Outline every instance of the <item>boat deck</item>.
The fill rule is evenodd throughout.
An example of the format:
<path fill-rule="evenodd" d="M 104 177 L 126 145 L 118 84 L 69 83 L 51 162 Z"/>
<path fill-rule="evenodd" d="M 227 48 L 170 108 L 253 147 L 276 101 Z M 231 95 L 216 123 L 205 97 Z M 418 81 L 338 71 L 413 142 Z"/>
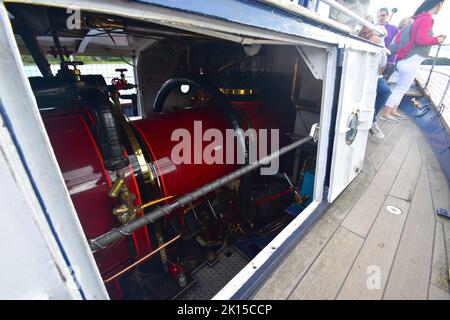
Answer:
<path fill-rule="evenodd" d="M 436 208 L 450 209 L 450 193 L 446 178 L 430 146 L 418 127 L 410 119 L 398 124 L 392 124 L 380 121 L 380 126 L 387 137 L 381 142 L 368 141 L 364 170 L 305 235 L 280 265 L 255 294 L 254 299 L 449 299 L 448 280 L 449 276 L 450 220 L 437 216 Z M 393 206 L 401 210 L 401 214 L 389 212 L 386 206 Z"/>

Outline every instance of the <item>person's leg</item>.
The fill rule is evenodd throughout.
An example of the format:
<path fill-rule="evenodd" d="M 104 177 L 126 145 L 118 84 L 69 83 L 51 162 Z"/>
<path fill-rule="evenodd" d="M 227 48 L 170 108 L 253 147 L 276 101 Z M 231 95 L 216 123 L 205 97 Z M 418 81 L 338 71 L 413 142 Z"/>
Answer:
<path fill-rule="evenodd" d="M 392 64 L 388 63 L 383 73 L 383 76 L 386 81 L 390 80 L 389 79 L 395 71 L 395 64 Z"/>
<path fill-rule="evenodd" d="M 391 119 L 396 115 L 400 115 L 396 110 L 400 104 L 405 94 L 410 88 L 415 79 L 417 70 L 420 65 L 423 61 L 421 57 L 416 55 L 412 57 L 405 60 L 400 61 L 397 65 L 399 76 L 398 81 L 396 87 L 388 99 L 386 103 L 386 107 L 383 112 L 383 116 L 386 118 Z"/>
<path fill-rule="evenodd" d="M 375 105 L 375 111 L 373 123 L 377 122 L 377 118 L 379 113 L 382 109 L 385 106 L 386 102 L 391 94 L 391 90 L 388 85 L 386 81 L 382 76 L 378 80 L 377 87 L 377 91 Z"/>
<path fill-rule="evenodd" d="M 377 85 L 377 91 L 375 103 L 375 111 L 374 115 L 373 124 L 369 132 L 370 136 L 376 139 L 384 139 L 385 135 L 379 127 L 377 121 L 378 115 L 381 110 L 382 109 L 391 93 L 391 91 L 386 81 L 383 77 L 379 77 Z"/>

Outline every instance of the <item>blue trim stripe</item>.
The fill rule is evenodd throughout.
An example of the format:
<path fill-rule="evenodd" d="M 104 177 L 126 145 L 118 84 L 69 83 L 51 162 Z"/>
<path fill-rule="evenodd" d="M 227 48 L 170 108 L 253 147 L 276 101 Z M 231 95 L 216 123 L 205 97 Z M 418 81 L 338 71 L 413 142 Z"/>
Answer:
<path fill-rule="evenodd" d="M 435 108 L 431 107 L 429 112 L 421 117 L 416 117 L 417 110 L 411 101 L 411 97 L 405 97 L 400 105 L 400 109 L 410 117 L 420 129 L 427 140 L 441 166 L 441 169 L 445 176 L 449 187 L 450 187 L 450 133 L 442 122 L 443 121 L 437 113 Z M 420 102 L 422 106 L 431 105 L 429 100 L 425 97 L 416 99 Z"/>
<path fill-rule="evenodd" d="M 69 258 L 66 252 L 59 236 L 55 228 L 52 220 L 49 214 L 46 206 L 42 196 L 37 186 L 32 173 L 27 163 L 25 158 L 24 153 L 20 145 L 16 135 L 11 121 L 7 113 L 0 98 L 0 113 L 3 118 L 5 125 L 9 132 L 11 136 L 13 142 L 16 148 L 30 182 L 49 226 L 53 235 L 62 254 L 65 262 L 70 271 L 73 278 L 76 284 L 80 294 L 83 300 L 87 300 L 85 294 L 80 284 L 77 279 L 75 272 L 72 266 Z"/>

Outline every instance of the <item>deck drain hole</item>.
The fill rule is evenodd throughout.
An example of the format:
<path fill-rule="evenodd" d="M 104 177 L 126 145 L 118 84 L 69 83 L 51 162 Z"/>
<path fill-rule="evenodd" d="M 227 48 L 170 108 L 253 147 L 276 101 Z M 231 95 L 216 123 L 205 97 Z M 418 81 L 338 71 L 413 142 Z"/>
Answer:
<path fill-rule="evenodd" d="M 387 207 L 386 205 L 386 210 L 393 214 L 398 215 L 402 214 L 402 210 L 396 207 L 388 205 Z"/>

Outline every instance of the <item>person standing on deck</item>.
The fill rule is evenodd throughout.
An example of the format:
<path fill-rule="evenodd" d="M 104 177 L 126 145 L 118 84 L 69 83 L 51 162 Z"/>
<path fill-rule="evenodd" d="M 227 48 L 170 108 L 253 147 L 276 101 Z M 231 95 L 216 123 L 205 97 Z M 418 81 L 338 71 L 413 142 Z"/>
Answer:
<path fill-rule="evenodd" d="M 388 48 L 395 37 L 398 34 L 399 30 L 396 26 L 389 24 L 389 10 L 386 8 L 381 8 L 378 12 L 377 17 L 377 21 L 378 25 L 384 26 L 387 32 L 387 36 L 384 39 L 385 47 Z M 385 69 L 383 73 L 385 80 L 388 80 L 395 70 L 396 58 L 396 54 L 391 54 L 393 55 L 388 55 L 387 60 L 387 64 Z"/>
<path fill-rule="evenodd" d="M 432 16 L 438 14 L 441 10 L 445 0 L 425 0 L 417 10 L 413 17 L 413 23 L 411 29 L 409 43 L 398 51 L 397 58 L 397 69 L 399 74 L 396 88 L 394 90 L 387 101 L 381 119 L 390 122 L 397 122 L 406 118 L 398 112 L 398 108 L 405 94 L 410 88 L 415 78 L 417 70 L 426 58 L 428 58 L 431 48 L 431 46 L 443 43 L 446 40 L 444 35 L 434 37 L 432 29 L 434 22 Z"/>

